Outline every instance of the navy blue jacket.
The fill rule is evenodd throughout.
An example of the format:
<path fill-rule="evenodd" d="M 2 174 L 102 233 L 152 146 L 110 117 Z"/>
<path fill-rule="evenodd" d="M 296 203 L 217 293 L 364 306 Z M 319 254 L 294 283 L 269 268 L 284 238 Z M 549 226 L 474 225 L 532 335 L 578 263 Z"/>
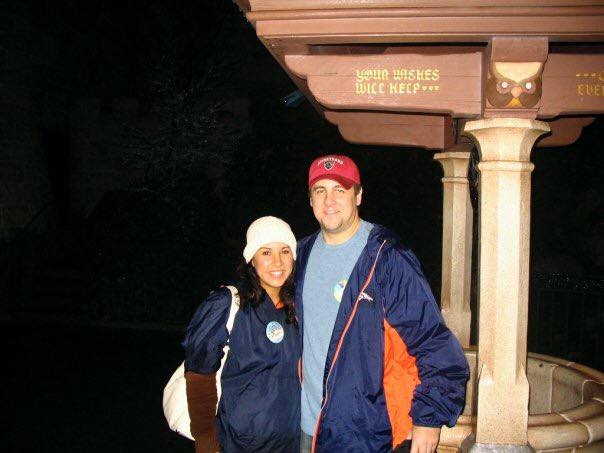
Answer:
<path fill-rule="evenodd" d="M 367 244 L 353 269 L 342 298 L 330 341 L 324 374 L 323 402 L 314 436 L 315 452 L 388 452 L 407 438 L 413 425 L 437 427 L 454 425 L 464 406 L 465 386 L 469 374 L 467 361 L 458 342 L 446 326 L 414 254 L 403 247 L 395 234 L 376 224 L 370 233 Z M 303 333 L 303 285 L 308 258 L 318 232 L 298 242 L 296 284 L 296 310 L 300 326 L 299 331 Z"/>
<path fill-rule="evenodd" d="M 285 310 L 276 308 L 268 296 L 256 307 L 246 306 L 237 312 L 229 339 L 226 327 L 231 301 L 231 293 L 226 287 L 212 293 L 200 306 L 188 327 L 183 345 L 185 349 L 185 370 L 203 374 L 216 373 L 223 355 L 223 349 L 228 339 L 230 348 L 221 377 L 222 392 L 216 416 L 218 440 L 224 452 L 299 452 L 300 386 L 297 368 L 300 355 L 300 338 L 296 326 L 285 322 Z M 277 322 L 283 329 L 283 337 L 280 342 L 272 342 L 267 335 L 267 326 L 278 326 L 272 322 Z"/>

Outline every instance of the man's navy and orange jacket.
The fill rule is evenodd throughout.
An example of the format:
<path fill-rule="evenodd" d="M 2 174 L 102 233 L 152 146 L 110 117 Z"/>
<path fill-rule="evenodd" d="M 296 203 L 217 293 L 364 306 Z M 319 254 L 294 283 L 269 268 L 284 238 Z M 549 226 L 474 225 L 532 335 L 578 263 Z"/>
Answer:
<path fill-rule="evenodd" d="M 322 408 L 314 435 L 314 452 L 388 452 L 408 438 L 413 425 L 435 427 L 454 425 L 464 406 L 465 385 L 469 375 L 467 361 L 457 340 L 445 325 L 416 257 L 402 246 L 395 234 L 383 227 L 375 225 L 347 283 L 335 322 L 325 365 Z M 298 242 L 296 279 L 296 309 L 301 335 L 303 331 L 303 285 L 308 258 L 318 232 Z"/>

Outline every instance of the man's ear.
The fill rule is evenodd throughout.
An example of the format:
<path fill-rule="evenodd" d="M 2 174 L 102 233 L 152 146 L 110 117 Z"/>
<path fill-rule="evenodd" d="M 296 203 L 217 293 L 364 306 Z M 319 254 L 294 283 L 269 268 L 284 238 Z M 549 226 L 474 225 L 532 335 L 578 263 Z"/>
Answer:
<path fill-rule="evenodd" d="M 309 197 L 309 203 L 312 208 L 313 206 L 313 204 L 312 197 Z"/>
<path fill-rule="evenodd" d="M 363 190 L 364 189 L 360 188 L 358 193 L 356 195 L 356 206 L 360 206 L 362 201 L 362 198 Z"/>

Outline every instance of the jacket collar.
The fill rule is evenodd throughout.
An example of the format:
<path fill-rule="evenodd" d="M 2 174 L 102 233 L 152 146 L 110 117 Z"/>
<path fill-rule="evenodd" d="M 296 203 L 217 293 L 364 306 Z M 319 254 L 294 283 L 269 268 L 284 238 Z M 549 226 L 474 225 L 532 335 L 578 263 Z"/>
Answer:
<path fill-rule="evenodd" d="M 296 314 L 300 326 L 302 326 L 303 320 L 303 311 L 302 307 L 303 301 L 302 297 L 304 280 L 309 256 L 313 246 L 320 232 L 320 229 L 312 234 L 298 241 L 296 269 L 295 281 L 296 285 Z M 357 262 L 355 266 L 355 270 L 362 273 L 366 273 L 373 262 L 379 248 L 383 241 L 392 244 L 400 244 L 399 236 L 391 230 L 381 225 L 374 224 L 369 235 L 366 247 L 359 260 L 361 263 Z"/>

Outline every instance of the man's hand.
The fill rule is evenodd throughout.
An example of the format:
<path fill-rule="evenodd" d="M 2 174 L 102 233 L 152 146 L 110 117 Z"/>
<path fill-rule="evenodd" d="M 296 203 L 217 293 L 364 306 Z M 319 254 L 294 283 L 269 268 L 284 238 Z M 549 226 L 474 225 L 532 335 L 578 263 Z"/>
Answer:
<path fill-rule="evenodd" d="M 412 433 L 412 441 L 410 453 L 435 453 L 439 440 L 441 428 L 437 428 L 417 426 L 413 426 Z"/>

